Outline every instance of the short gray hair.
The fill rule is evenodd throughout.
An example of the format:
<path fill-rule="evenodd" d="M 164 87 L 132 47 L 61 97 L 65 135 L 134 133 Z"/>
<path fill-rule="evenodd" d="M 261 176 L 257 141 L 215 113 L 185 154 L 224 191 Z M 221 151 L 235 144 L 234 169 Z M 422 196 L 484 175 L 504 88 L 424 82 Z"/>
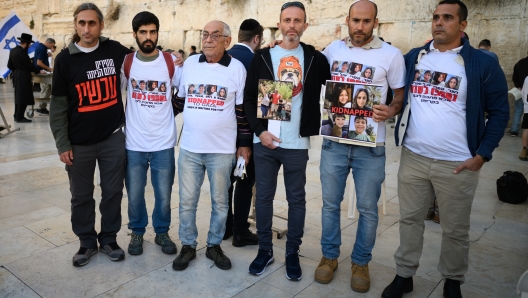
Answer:
<path fill-rule="evenodd" d="M 223 31 L 223 35 L 230 37 L 231 37 L 231 32 L 230 28 L 228 24 L 224 22 L 222 22 L 224 26 Z"/>
<path fill-rule="evenodd" d="M 55 44 L 56 43 L 55 39 L 51 38 L 47 38 L 45 42 L 47 43 L 51 43 Z"/>

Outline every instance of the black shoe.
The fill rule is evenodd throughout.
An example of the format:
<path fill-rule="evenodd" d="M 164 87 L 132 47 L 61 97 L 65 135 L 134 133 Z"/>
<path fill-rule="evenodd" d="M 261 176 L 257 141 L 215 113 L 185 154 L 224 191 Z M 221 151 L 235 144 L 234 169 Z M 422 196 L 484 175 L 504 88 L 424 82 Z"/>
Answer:
<path fill-rule="evenodd" d="M 413 282 L 412 277 L 404 278 L 398 275 L 396 275 L 394 279 L 384 290 L 382 294 L 382 298 L 402 298 L 403 294 L 412 292 L 413 290 Z"/>
<path fill-rule="evenodd" d="M 49 115 L 49 111 L 45 108 L 41 109 L 36 109 L 36 112 L 41 115 Z"/>
<path fill-rule="evenodd" d="M 142 248 L 143 242 L 143 235 L 140 235 L 132 233 L 131 235 L 131 239 L 128 246 L 128 253 L 131 255 L 141 255 L 143 252 L 143 246 Z"/>
<path fill-rule="evenodd" d="M 232 241 L 232 245 L 236 247 L 243 247 L 247 245 L 257 245 L 259 241 L 259 237 L 248 229 L 247 230 L 241 233 L 234 233 Z"/>
<path fill-rule="evenodd" d="M 443 291 L 443 297 L 446 298 L 462 298 L 462 296 L 460 286 L 460 281 L 456 280 L 448 279 L 446 279 L 444 284 Z"/>
<path fill-rule="evenodd" d="M 120 261 L 125 259 L 125 253 L 119 246 L 116 242 L 113 242 L 106 245 L 101 246 L 100 249 L 101 252 L 107 254 L 110 260 L 113 261 Z"/>
<path fill-rule="evenodd" d="M 299 261 L 299 257 L 298 253 L 294 253 L 296 254 L 286 254 L 286 275 L 287 279 L 294 281 L 298 281 L 302 279 L 302 272 Z"/>
<path fill-rule="evenodd" d="M 224 232 L 223 240 L 226 240 L 230 238 L 233 234 L 232 227 L 226 227 L 225 234 Z"/>
<path fill-rule="evenodd" d="M 177 253 L 177 249 L 176 245 L 171 239 L 168 234 L 169 233 L 165 233 L 163 234 L 157 234 L 155 238 L 155 243 L 158 245 L 162 247 L 162 252 L 165 254 L 175 254 Z"/>
<path fill-rule="evenodd" d="M 78 251 L 74 256 L 72 260 L 73 266 L 78 267 L 84 266 L 85 265 L 89 263 L 91 256 L 95 255 L 98 251 L 97 247 L 93 248 L 89 248 L 81 247 Z"/>
<path fill-rule="evenodd" d="M 30 123 L 33 121 L 28 119 L 24 117 L 22 119 L 16 120 L 14 121 L 17 123 Z"/>
<path fill-rule="evenodd" d="M 517 137 L 518 136 L 518 132 L 511 132 L 510 136 L 513 137 Z"/>
<path fill-rule="evenodd" d="M 273 253 L 272 249 L 268 251 L 260 249 L 259 250 L 257 256 L 251 264 L 250 263 L 249 269 L 249 273 L 256 276 L 260 275 L 265 272 L 266 267 L 274 262 Z"/>
<path fill-rule="evenodd" d="M 230 260 L 223 252 L 220 246 L 221 245 L 214 245 L 210 247 L 207 247 L 206 252 L 206 257 L 214 261 L 214 263 L 219 269 L 226 270 L 231 268 L 231 264 Z"/>
<path fill-rule="evenodd" d="M 196 249 L 188 245 L 184 245 L 181 250 L 179 255 L 177 256 L 173 262 L 173 269 L 178 271 L 183 270 L 187 268 L 190 261 L 196 258 Z"/>

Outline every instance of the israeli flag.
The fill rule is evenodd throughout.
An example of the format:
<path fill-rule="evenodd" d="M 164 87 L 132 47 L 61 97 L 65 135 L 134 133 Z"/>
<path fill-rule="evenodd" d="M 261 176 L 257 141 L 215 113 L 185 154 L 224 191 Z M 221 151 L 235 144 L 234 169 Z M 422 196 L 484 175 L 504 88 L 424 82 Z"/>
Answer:
<path fill-rule="evenodd" d="M 9 75 L 10 71 L 7 67 L 9 56 L 10 50 L 14 48 L 19 44 L 19 40 L 17 38 L 21 37 L 21 33 L 25 33 L 33 35 L 33 40 L 36 40 L 36 37 L 26 25 L 20 19 L 16 14 L 15 11 L 11 11 L 5 18 L 0 21 L 0 76 L 5 78 Z M 31 59 L 34 55 L 34 51 L 39 42 L 36 42 L 30 45 L 28 52 Z"/>

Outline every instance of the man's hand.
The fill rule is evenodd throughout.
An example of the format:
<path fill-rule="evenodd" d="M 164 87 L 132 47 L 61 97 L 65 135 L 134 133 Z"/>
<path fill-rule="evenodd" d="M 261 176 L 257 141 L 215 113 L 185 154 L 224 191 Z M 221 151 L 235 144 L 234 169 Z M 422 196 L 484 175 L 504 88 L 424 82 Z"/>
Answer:
<path fill-rule="evenodd" d="M 176 58 L 178 59 L 174 60 L 174 62 L 175 66 L 182 67 L 184 63 L 184 61 L 181 55 L 179 54 L 174 56 L 178 57 Z"/>
<path fill-rule="evenodd" d="M 260 134 L 259 138 L 261 142 L 261 144 L 271 149 L 274 149 L 278 147 L 273 144 L 273 141 L 279 142 L 280 144 L 281 140 L 269 132 L 267 131 L 265 131 Z"/>
<path fill-rule="evenodd" d="M 39 73 L 42 74 L 46 74 L 47 73 L 46 70 L 42 69 L 42 71 L 41 69 Z"/>
<path fill-rule="evenodd" d="M 472 171 L 479 171 L 485 162 L 483 158 L 479 155 L 476 155 L 472 158 L 468 159 L 463 162 L 457 167 L 455 169 L 452 173 L 457 174 L 460 172 L 465 169 Z"/>
<path fill-rule="evenodd" d="M 282 40 L 273 40 L 275 41 L 271 41 L 266 47 L 272 48 L 276 45 L 280 45 L 282 42 Z"/>
<path fill-rule="evenodd" d="M 246 167 L 248 163 L 252 152 L 250 147 L 239 147 L 237 151 L 237 158 L 240 156 L 244 157 L 245 163 Z"/>
<path fill-rule="evenodd" d="M 389 106 L 382 104 L 380 105 L 373 105 L 373 113 L 374 111 L 373 119 L 375 122 L 379 122 L 384 121 L 395 116 L 396 112 L 395 107 L 393 106 Z"/>
<path fill-rule="evenodd" d="M 64 152 L 59 155 L 60 156 L 60 160 L 64 163 L 69 166 L 73 165 L 73 151 L 71 150 L 69 150 Z"/>

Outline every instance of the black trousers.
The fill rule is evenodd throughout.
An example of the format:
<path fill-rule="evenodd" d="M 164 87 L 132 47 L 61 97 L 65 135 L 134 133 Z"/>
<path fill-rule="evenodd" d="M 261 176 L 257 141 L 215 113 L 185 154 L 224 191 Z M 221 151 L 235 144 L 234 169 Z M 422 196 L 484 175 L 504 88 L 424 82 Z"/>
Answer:
<path fill-rule="evenodd" d="M 123 193 L 125 170 L 125 135 L 121 129 L 99 143 L 85 146 L 73 145 L 73 166 L 66 166 L 70 182 L 71 200 L 71 219 L 73 232 L 80 238 L 80 247 L 97 248 L 97 242 L 102 246 L 116 241 L 116 234 L 120 231 L 122 221 L 121 212 L 121 204 Z M 94 190 L 94 179 L 96 160 L 100 171 L 102 197 L 99 206 L 101 217 L 101 230 L 98 235 L 95 229 L 95 201 L 93 196 Z"/>
<path fill-rule="evenodd" d="M 236 177 L 231 174 L 231 186 L 228 191 L 229 207 L 226 223 L 226 229 L 232 229 L 234 234 L 242 232 L 248 229 L 250 225 L 247 220 L 250 212 L 252 196 L 252 189 L 255 182 L 255 167 L 252 153 L 246 169 L 246 177 L 243 179 Z M 233 185 L 236 180 L 236 189 Z M 233 196 L 233 188 L 234 190 L 234 199 Z"/>
<path fill-rule="evenodd" d="M 24 115 L 27 105 L 15 104 L 14 120 L 18 121 L 24 118 Z"/>

